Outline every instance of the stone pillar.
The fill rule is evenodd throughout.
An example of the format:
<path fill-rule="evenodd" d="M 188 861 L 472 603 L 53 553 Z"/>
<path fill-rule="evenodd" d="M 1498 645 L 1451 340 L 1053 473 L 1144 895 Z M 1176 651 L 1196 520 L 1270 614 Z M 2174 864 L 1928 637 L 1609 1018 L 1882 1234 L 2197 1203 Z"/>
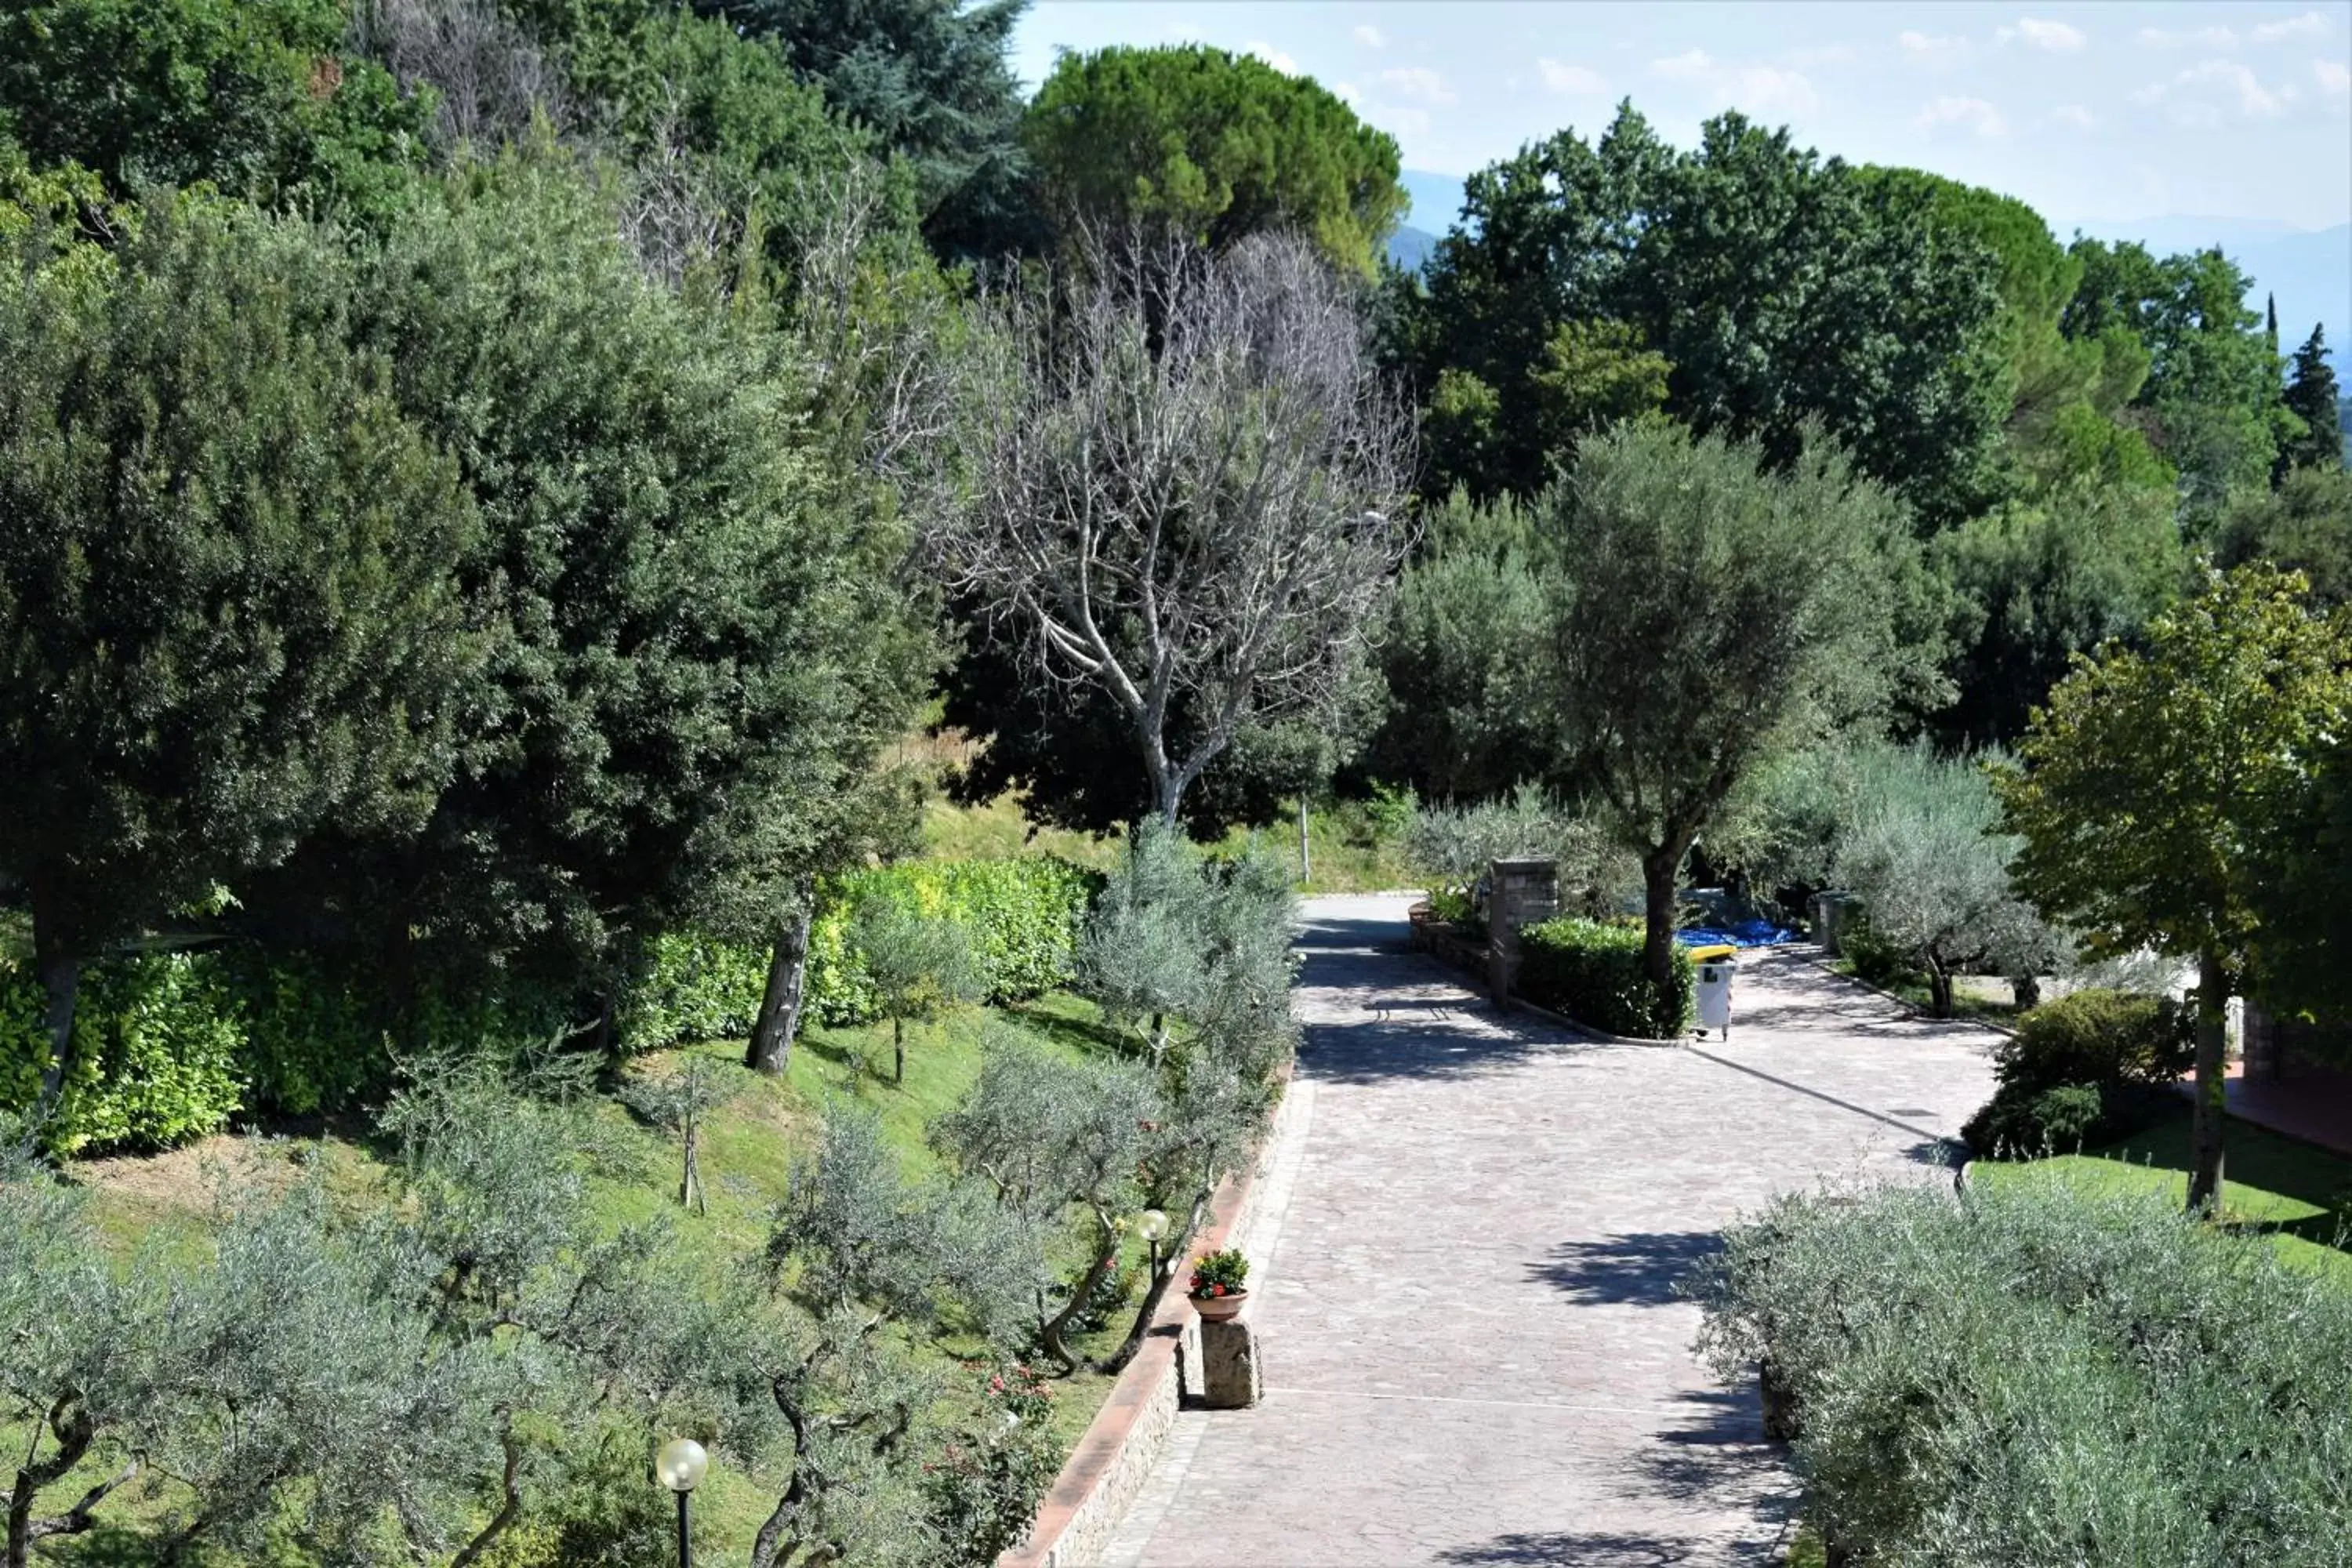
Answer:
<path fill-rule="evenodd" d="M 1538 859 L 1499 859 L 1491 863 L 1488 911 L 1490 995 L 1496 1007 L 1507 1007 L 1520 960 L 1519 930 L 1551 918 L 1559 910 L 1558 875 L 1555 862 Z"/>
<path fill-rule="evenodd" d="M 1199 1322 L 1202 1373 L 1202 1401 L 1207 1407 L 1218 1409 L 1244 1408 L 1258 1405 L 1262 1396 L 1260 1360 L 1253 1327 L 1239 1319 L 1220 1322 L 1203 1320 Z"/>

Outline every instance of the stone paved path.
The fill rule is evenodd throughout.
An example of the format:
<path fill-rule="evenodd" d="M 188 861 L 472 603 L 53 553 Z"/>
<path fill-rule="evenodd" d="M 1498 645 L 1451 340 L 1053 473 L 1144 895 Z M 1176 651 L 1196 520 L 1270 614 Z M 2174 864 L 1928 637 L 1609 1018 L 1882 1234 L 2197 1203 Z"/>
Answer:
<path fill-rule="evenodd" d="M 1585 1043 L 1541 1023 L 1500 1020 L 1434 961 L 1407 952 L 1402 897 L 1310 901 L 1299 1005 L 1307 1033 L 1294 1093 L 1310 1097 L 1302 1131 L 1281 1153 L 1251 1250 L 1267 1399 L 1255 1411 L 1186 1414 L 1109 1552 L 1117 1568 L 1308 1568 L 1415 1563 L 1756 1564 L 1770 1562 L 1793 1501 L 1776 1454 L 1761 1441 L 1752 1391 L 1715 1387 L 1689 1352 L 1698 1317 L 1673 1288 L 1727 1219 L 1781 1189 L 1857 1173 L 1944 1181 L 1940 1143 L 1990 1090 L 1990 1031 L 1902 1019 L 1899 1009 L 1787 952 L 1748 962 L 1738 984 L 1731 1041 L 1686 1050 Z"/>

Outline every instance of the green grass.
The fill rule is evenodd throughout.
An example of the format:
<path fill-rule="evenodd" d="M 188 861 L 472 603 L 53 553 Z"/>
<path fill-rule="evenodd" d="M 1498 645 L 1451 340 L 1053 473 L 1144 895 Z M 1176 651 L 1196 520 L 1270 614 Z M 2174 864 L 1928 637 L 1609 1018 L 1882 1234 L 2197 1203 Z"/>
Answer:
<path fill-rule="evenodd" d="M 2345 1249 L 2352 1232 L 2352 1160 L 2232 1118 L 2226 1125 L 2221 1220 L 2226 1226 L 2266 1236 L 2283 1258 L 2298 1266 L 2317 1268 L 2352 1286 L 2352 1254 Z M 2066 1181 L 2094 1191 L 2157 1191 L 2175 1202 L 2186 1204 L 2191 1112 L 2185 1101 L 2179 1110 L 2132 1138 L 2100 1150 L 2025 1163 L 1979 1162 L 1971 1167 L 1971 1179 L 2000 1183 Z"/>
<path fill-rule="evenodd" d="M 1924 977 L 1907 973 L 1892 976 L 1859 973 L 1852 958 L 1830 960 L 1830 967 L 1837 973 L 1895 995 L 1927 1016 L 1932 1013 L 1931 991 Z M 1982 997 L 1972 994 L 1964 987 L 1956 987 L 1953 1001 L 1953 1017 L 1959 1019 L 2003 1024 L 2012 1024 L 2021 1011 L 2011 999 Z"/>
<path fill-rule="evenodd" d="M 773 1207 L 785 1197 L 793 1161 L 805 1154 L 826 1104 L 846 1099 L 872 1108 L 911 1173 L 938 1170 L 924 1135 L 928 1122 L 958 1101 L 978 1078 L 989 1025 L 1018 1026 L 1068 1057 L 1116 1048 L 1116 1034 L 1088 1002 L 1059 993 L 1006 1010 L 968 1009 L 934 1026 L 908 1026 L 905 1084 L 891 1084 L 889 1026 L 804 1029 L 780 1079 L 740 1072 L 741 1093 L 708 1119 L 698 1153 L 709 1213 L 684 1215 L 681 1233 L 689 1250 L 714 1264 L 762 1245 Z M 126 1258 L 144 1243 L 173 1252 L 205 1246 L 205 1151 L 89 1166 L 94 1219 L 110 1244 Z M 614 1226 L 676 1208 L 680 1161 L 676 1141 L 641 1123 L 615 1100 L 593 1108 L 600 1134 L 591 1184 L 598 1215 Z M 317 1160 L 334 1201 L 354 1210 L 382 1199 L 384 1152 L 352 1131 L 245 1146 L 221 1142 L 214 1160 L 236 1159 L 237 1174 L 264 1181 L 292 1179 L 295 1160 Z M 110 1528 L 45 1549 L 44 1560 L 91 1567 L 153 1561 L 142 1524 L 159 1523 L 173 1500 L 166 1488 L 137 1486 L 100 1510 Z M 749 1479 L 718 1467 L 697 1498 L 698 1534 L 719 1561 L 740 1561 L 776 1499 Z M 1058 1384 L 1052 1428 L 1066 1451 L 1098 1409 L 1113 1381 L 1084 1370 Z M 636 1068 L 659 1073 L 691 1055 L 739 1065 L 742 1043 L 719 1040 L 637 1058 Z M 1114 1313 L 1111 1326 L 1073 1346 L 1087 1357 L 1108 1353 L 1123 1336 L 1128 1313 Z M 981 1341 L 948 1332 L 930 1346 L 942 1360 L 976 1359 L 987 1350 Z M 62 1509 L 98 1478 L 92 1463 L 44 1494 Z M 27 1433 L 0 1426 L 0 1449 L 22 1453 Z M 199 1553 L 191 1568 L 265 1568 Z M 948 1417 L 968 1415 L 970 1401 L 957 1394 L 940 1411 Z"/>
<path fill-rule="evenodd" d="M 1003 858 L 1027 854 L 1049 854 L 1099 869 L 1111 869 L 1121 852 L 1121 840 L 1053 828 L 1033 828 L 1010 794 L 982 806 L 959 806 L 935 797 L 925 807 L 922 845 L 925 858 L 939 859 Z M 1374 832 L 1359 809 L 1345 807 L 1310 813 L 1308 844 L 1311 877 L 1296 883 L 1303 894 L 1377 891 L 1413 886 L 1418 879 L 1403 864 L 1398 846 Z M 1256 837 L 1292 867 L 1298 863 L 1298 839 L 1295 820 L 1256 831 Z M 1252 829 L 1234 828 L 1211 847 L 1226 854 L 1242 852 L 1253 837 Z"/>

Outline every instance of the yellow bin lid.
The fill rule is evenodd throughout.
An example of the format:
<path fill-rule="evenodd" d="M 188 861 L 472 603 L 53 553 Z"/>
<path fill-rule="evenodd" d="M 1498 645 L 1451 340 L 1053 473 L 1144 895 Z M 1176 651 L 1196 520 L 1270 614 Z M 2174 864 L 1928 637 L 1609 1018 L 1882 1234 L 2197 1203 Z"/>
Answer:
<path fill-rule="evenodd" d="M 1702 946 L 1694 946 L 1687 950 L 1693 963 L 1703 963 L 1732 958 L 1738 950 L 1727 942 Z"/>

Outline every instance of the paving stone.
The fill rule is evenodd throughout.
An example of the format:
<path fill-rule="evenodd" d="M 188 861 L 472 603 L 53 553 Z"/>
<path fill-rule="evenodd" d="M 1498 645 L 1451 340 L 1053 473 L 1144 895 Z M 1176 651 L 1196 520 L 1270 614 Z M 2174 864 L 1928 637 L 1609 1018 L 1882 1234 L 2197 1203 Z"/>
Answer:
<path fill-rule="evenodd" d="M 1780 1190 L 1856 1176 L 1943 1181 L 1946 1142 L 1991 1089 L 1990 1030 L 1916 1020 L 1789 952 L 1742 960 L 1731 1039 L 1683 1049 L 1587 1043 L 1523 1015 L 1496 1015 L 1455 973 L 1408 950 L 1402 897 L 1312 900 L 1297 1005 L 1307 1030 L 1298 1082 L 1313 1098 L 1294 1180 L 1253 1271 L 1250 1318 L 1269 1370 L 1255 1409 L 1186 1412 L 1109 1550 L 1118 1568 L 1244 1563 L 1281 1568 L 1425 1563 L 1742 1564 L 1769 1563 L 1796 1500 L 1780 1450 L 1764 1442 L 1753 1386 L 1717 1387 L 1691 1354 L 1699 1315 L 1676 1289 L 1727 1221 Z"/>

